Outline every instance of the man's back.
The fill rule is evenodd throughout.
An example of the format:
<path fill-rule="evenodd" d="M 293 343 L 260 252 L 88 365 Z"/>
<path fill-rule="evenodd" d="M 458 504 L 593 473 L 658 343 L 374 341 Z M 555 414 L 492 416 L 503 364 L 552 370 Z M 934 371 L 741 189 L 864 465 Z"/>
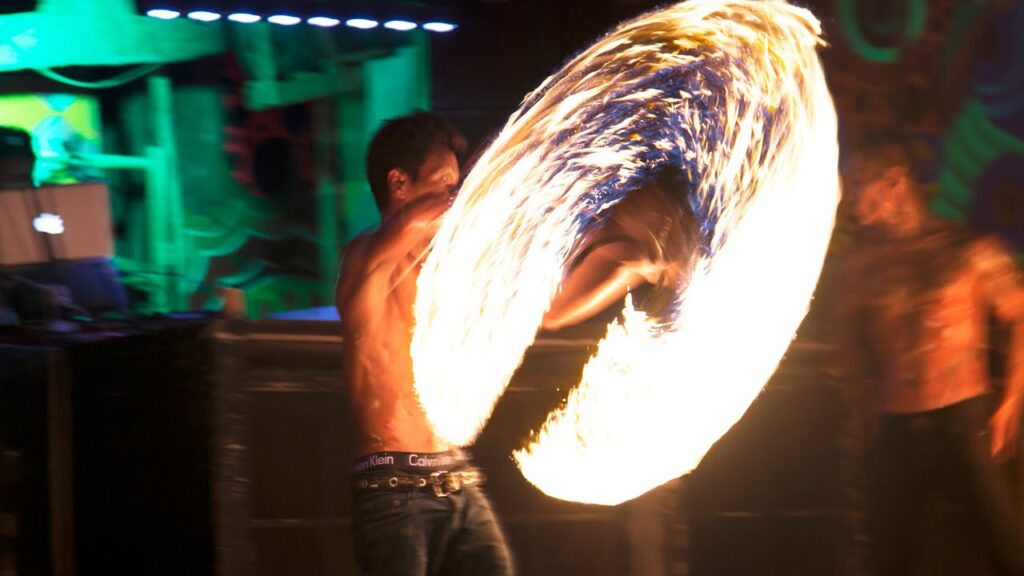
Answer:
<path fill-rule="evenodd" d="M 413 319 L 413 308 L 420 265 L 428 247 L 433 225 L 446 205 L 446 200 L 434 196 L 419 200 L 388 218 L 379 229 L 354 239 L 345 253 L 336 294 L 336 301 L 343 328 L 343 362 L 350 400 L 358 425 L 357 455 L 386 451 L 417 451 L 438 452 L 450 448 L 434 434 L 420 406 L 413 388 L 412 363 L 409 353 Z"/>

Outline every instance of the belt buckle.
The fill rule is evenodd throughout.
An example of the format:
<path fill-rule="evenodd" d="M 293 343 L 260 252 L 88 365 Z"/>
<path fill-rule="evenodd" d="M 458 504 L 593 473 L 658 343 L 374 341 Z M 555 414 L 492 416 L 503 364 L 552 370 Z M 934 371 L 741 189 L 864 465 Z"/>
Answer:
<path fill-rule="evenodd" d="M 438 471 L 430 474 L 430 483 L 435 496 L 440 497 L 447 497 L 452 493 L 461 490 L 461 478 L 456 474 L 450 473 L 447 471 Z"/>

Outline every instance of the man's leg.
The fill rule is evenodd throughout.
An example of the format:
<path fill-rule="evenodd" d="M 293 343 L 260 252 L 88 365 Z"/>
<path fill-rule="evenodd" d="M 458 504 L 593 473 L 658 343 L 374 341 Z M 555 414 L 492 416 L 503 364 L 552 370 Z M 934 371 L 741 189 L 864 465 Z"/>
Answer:
<path fill-rule="evenodd" d="M 353 539 L 355 560 L 363 576 L 387 576 L 395 574 L 414 576 L 426 576 L 429 563 L 429 529 L 419 516 L 416 503 L 416 494 L 409 492 L 394 492 L 382 491 L 355 496 L 353 503 Z"/>
<path fill-rule="evenodd" d="M 1001 575 L 1024 576 L 1024 544 L 1018 527 L 1019 511 L 1015 510 L 1007 471 L 991 458 L 988 420 L 991 415 L 991 399 L 986 397 L 970 400 L 957 406 L 951 426 L 952 437 L 951 443 L 956 451 L 952 456 L 957 465 L 954 487 L 961 491 L 961 495 L 977 525 L 977 531 L 990 553 L 996 567 Z"/>
<path fill-rule="evenodd" d="M 451 496 L 456 506 L 456 517 L 455 530 L 441 574 L 445 576 L 509 576 L 515 573 L 505 538 L 488 499 L 479 486 L 470 486 Z"/>
<path fill-rule="evenodd" d="M 869 574 L 876 576 L 904 576 L 911 573 L 911 551 L 915 544 L 918 527 L 917 520 L 927 486 L 923 485 L 922 471 L 924 455 L 911 416 L 883 417 L 875 438 L 871 440 L 868 448 L 865 474 L 867 482 L 866 488 Z"/>

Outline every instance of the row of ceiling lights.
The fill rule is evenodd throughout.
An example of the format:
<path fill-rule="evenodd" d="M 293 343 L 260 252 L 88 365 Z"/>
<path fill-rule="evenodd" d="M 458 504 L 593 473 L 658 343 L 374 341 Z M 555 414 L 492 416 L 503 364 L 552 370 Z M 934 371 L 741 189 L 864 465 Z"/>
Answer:
<path fill-rule="evenodd" d="M 427 22 L 420 24 L 408 20 L 396 19 L 389 20 L 382 23 L 370 18 L 350 18 L 343 21 L 336 18 L 324 16 L 316 16 L 305 19 L 306 24 L 326 28 L 330 28 L 343 24 L 348 27 L 365 30 L 376 28 L 381 25 L 385 28 L 398 31 L 410 31 L 419 27 L 432 32 L 442 33 L 449 32 L 455 29 L 456 25 L 448 22 L 438 21 Z M 204 10 L 196 10 L 185 13 L 184 17 L 203 22 L 215 22 L 225 17 L 229 21 L 246 24 L 256 23 L 262 21 L 263 17 L 257 14 L 242 12 L 230 13 L 226 15 L 216 12 Z M 266 18 L 267 22 L 278 25 L 290 26 L 302 23 L 303 19 L 297 16 L 286 14 L 274 14 Z M 166 20 L 174 19 L 183 16 L 179 10 L 157 8 L 146 11 L 148 16 Z"/>

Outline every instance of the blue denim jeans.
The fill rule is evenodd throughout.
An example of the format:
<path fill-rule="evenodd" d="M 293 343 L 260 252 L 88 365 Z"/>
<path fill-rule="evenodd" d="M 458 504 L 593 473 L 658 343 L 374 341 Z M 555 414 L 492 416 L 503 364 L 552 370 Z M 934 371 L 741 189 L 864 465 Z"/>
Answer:
<path fill-rule="evenodd" d="M 381 490 L 355 493 L 353 501 L 353 532 L 355 559 L 363 576 L 510 575 L 514 572 L 505 539 L 488 500 L 477 484 L 442 497 L 436 496 L 429 487 L 418 490 Z M 396 470 L 388 474 L 403 474 Z"/>

